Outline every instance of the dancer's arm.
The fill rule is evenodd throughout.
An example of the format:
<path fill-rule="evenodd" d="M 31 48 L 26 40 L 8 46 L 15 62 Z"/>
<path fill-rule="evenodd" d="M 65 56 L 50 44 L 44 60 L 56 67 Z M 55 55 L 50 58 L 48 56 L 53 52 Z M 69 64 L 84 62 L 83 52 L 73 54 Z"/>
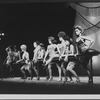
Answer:
<path fill-rule="evenodd" d="M 34 62 L 37 58 L 37 56 L 39 49 L 40 51 L 40 47 L 38 47 L 36 51 L 35 49 L 33 60 Z"/>
<path fill-rule="evenodd" d="M 74 46 L 72 45 L 70 45 L 70 50 L 68 55 L 74 55 L 75 51 L 74 53 Z"/>
<path fill-rule="evenodd" d="M 49 46 L 48 45 L 47 50 L 45 54 L 43 62 L 45 62 L 47 56 L 49 52 L 48 51 Z"/>
<path fill-rule="evenodd" d="M 89 47 L 94 43 L 94 40 L 85 36 L 81 36 L 82 39 L 84 39 L 90 42 L 90 45 L 87 45 Z M 86 44 L 85 45 L 86 45 Z"/>

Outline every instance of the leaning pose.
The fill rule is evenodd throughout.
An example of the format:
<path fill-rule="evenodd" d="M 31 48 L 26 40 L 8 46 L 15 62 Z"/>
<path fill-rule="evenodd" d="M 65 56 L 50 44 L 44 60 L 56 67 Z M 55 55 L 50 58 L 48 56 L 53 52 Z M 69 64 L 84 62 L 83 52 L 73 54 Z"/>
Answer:
<path fill-rule="evenodd" d="M 27 46 L 26 45 L 22 45 L 20 46 L 22 53 L 23 51 L 22 59 L 19 60 L 15 63 L 17 64 L 18 63 L 22 63 L 23 65 L 20 70 L 21 70 L 21 71 L 23 75 L 23 77 L 21 78 L 26 79 L 27 77 L 25 71 L 25 70 L 29 70 L 27 71 L 29 72 L 31 77 L 28 79 L 32 79 L 31 66 L 30 62 L 29 61 L 29 53 L 25 50 L 27 50 Z"/>
<path fill-rule="evenodd" d="M 37 76 L 37 80 L 39 80 L 40 79 L 39 74 L 39 66 L 41 66 L 43 61 L 43 58 L 45 54 L 45 50 L 42 43 L 40 43 L 37 41 L 33 43 L 34 48 L 35 47 L 34 51 L 33 62 L 32 68 L 33 68 Z"/>
<path fill-rule="evenodd" d="M 91 73 L 87 66 L 89 62 L 90 58 L 89 57 L 85 57 L 87 54 L 88 56 L 91 51 L 91 49 L 90 49 L 92 45 L 94 42 L 91 38 L 85 37 L 87 36 L 81 35 L 84 33 L 84 29 L 80 26 L 75 26 L 74 30 L 76 35 L 76 41 L 77 47 L 76 45 L 78 53 L 84 55 L 85 55 L 84 58 L 85 59 L 81 58 L 82 59 L 84 59 L 82 60 L 83 68 L 87 71 L 89 78 L 89 82 L 90 84 L 92 80 L 91 76 Z"/>
<path fill-rule="evenodd" d="M 59 74 L 59 78 L 58 81 L 61 81 L 61 69 L 59 63 L 55 61 L 52 60 L 56 59 L 60 60 L 59 59 L 58 46 L 57 46 L 55 42 L 56 42 L 54 38 L 54 36 L 53 38 L 52 36 L 48 38 L 49 45 L 48 45 L 46 53 L 44 58 L 45 66 L 48 66 L 49 74 L 49 81 L 53 79 L 52 75 L 52 71 L 51 68 L 53 63 L 55 63 L 58 69 Z"/>
<path fill-rule="evenodd" d="M 76 78 L 76 82 L 80 82 L 80 80 L 77 74 L 74 70 L 74 68 L 76 64 L 75 52 L 74 47 L 72 43 L 72 39 L 71 38 L 69 48 L 69 52 L 67 56 L 66 55 L 65 60 L 68 60 L 68 64 L 66 70 L 72 73 Z M 72 79 L 72 81 L 73 81 L 73 80 Z"/>
<path fill-rule="evenodd" d="M 59 58 L 61 61 L 61 68 L 64 74 L 64 81 L 67 81 L 66 70 L 65 64 L 67 63 L 67 61 L 65 62 L 64 59 L 67 54 L 68 54 L 69 40 L 68 40 L 69 38 L 66 34 L 66 33 L 62 31 L 58 33 L 58 36 L 61 43 L 59 45 L 58 43 L 58 48 L 60 56 Z"/>

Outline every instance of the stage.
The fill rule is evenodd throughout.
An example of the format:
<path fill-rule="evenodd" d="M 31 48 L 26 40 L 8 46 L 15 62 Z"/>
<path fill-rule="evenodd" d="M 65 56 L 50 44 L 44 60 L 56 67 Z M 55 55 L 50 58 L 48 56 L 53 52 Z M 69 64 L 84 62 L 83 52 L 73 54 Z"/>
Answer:
<path fill-rule="evenodd" d="M 0 79 L 0 94 L 99 94 L 100 92 L 100 77 L 94 76 L 93 79 L 93 85 L 88 84 L 88 77 L 80 77 L 81 83 L 75 83 L 77 82 L 72 83 L 68 81 L 66 83 L 62 80 L 61 82 L 56 81 L 58 80 L 58 77 L 54 77 L 53 80 L 54 81 L 47 81 L 45 77 L 41 77 L 39 81 L 35 79 L 37 78 L 35 77 L 32 79 L 34 80 L 22 79 L 20 77 L 12 78 L 4 78 Z M 75 77 L 73 77 L 74 82 L 75 81 Z"/>

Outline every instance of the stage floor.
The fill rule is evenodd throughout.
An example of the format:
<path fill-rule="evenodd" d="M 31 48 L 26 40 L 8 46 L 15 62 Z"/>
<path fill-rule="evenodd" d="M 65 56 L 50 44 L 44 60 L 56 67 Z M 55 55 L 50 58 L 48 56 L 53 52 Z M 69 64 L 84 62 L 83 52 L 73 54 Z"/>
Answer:
<path fill-rule="evenodd" d="M 0 81 L 0 94 L 100 94 L 100 77 L 94 76 L 93 79 L 93 85 L 88 84 L 88 77 L 80 77 L 81 82 L 79 83 L 75 83 L 77 82 L 72 83 L 68 81 L 68 82 L 65 83 L 63 80 L 60 82 L 56 81 L 58 80 L 58 77 L 53 77 L 53 81 L 48 81 L 47 82 L 46 77 L 40 77 L 40 81 L 36 80 L 36 77 L 33 78 L 33 80 L 24 79 L 20 79 L 20 77 L 10 78 L 1 78 Z M 74 76 L 73 79 L 75 81 L 76 80 Z"/>

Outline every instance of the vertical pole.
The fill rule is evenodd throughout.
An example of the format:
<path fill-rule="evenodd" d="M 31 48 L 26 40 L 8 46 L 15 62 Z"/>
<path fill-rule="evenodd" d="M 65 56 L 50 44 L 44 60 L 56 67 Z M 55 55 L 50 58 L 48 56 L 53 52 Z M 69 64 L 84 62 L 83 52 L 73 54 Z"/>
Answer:
<path fill-rule="evenodd" d="M 93 85 L 93 69 L 92 62 L 92 58 L 91 56 L 90 62 L 91 74 L 91 82 Z"/>

